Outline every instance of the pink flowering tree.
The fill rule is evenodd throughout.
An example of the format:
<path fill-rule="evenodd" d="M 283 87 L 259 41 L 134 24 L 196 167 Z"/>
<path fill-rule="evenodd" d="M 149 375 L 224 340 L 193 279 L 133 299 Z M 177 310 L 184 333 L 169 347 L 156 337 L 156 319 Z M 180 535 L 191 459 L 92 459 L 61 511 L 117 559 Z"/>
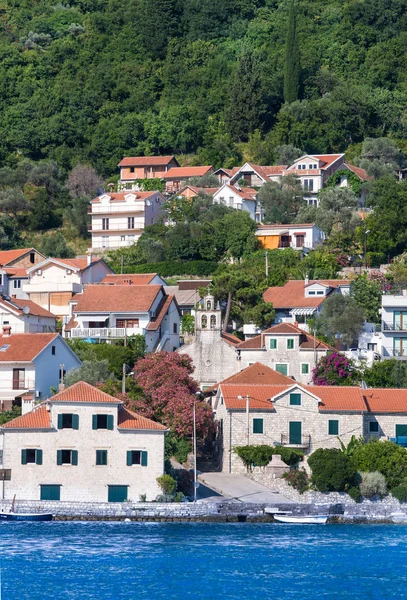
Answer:
<path fill-rule="evenodd" d="M 312 380 L 315 385 L 324 386 L 351 386 L 356 384 L 360 375 L 354 366 L 353 362 L 344 355 L 338 352 L 334 352 L 322 357 L 321 358 L 312 372 Z"/>
<path fill-rule="evenodd" d="M 134 379 L 138 392 L 124 398 L 125 404 L 131 409 L 140 414 L 169 426 L 173 432 L 182 437 L 191 436 L 193 427 L 193 406 L 196 402 L 196 417 L 197 435 L 201 438 L 206 437 L 214 431 L 214 425 L 211 407 L 197 396 L 198 384 L 192 377 L 193 367 L 191 359 L 187 356 L 171 352 L 152 353 L 137 361 L 134 367 Z"/>

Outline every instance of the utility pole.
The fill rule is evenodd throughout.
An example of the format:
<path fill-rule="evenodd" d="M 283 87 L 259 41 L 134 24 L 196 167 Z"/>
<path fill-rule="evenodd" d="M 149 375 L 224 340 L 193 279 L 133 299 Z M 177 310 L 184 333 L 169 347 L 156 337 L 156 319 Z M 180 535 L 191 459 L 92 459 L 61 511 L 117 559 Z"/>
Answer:
<path fill-rule="evenodd" d="M 197 458 L 196 435 L 196 397 L 194 397 L 193 410 L 193 440 L 194 462 L 194 503 L 196 503 L 197 499 Z"/>
<path fill-rule="evenodd" d="M 268 252 L 266 249 L 265 254 L 265 263 L 266 279 L 268 280 L 269 273 L 268 256 Z"/>

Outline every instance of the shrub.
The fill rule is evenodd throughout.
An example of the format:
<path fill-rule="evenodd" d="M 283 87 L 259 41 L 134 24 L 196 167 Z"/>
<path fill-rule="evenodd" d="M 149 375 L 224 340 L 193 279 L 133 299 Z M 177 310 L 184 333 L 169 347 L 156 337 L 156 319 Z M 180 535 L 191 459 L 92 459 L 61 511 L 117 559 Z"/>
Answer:
<path fill-rule="evenodd" d="M 334 491 L 345 491 L 355 483 L 356 477 L 356 471 L 350 459 L 338 449 L 324 449 L 320 448 L 313 453 L 309 458 L 308 463 L 312 471 L 311 481 L 319 491 L 323 492 Z"/>
<path fill-rule="evenodd" d="M 177 488 L 180 492 L 186 496 L 192 496 L 194 491 L 194 476 L 193 472 L 182 469 L 175 469 L 173 472 L 174 477 L 176 478 L 177 484 Z"/>
<path fill-rule="evenodd" d="M 348 490 L 347 492 L 350 497 L 357 503 L 359 503 L 361 500 L 361 494 L 360 489 L 356 486 L 351 486 Z"/>
<path fill-rule="evenodd" d="M 287 482 L 291 486 L 295 488 L 300 494 L 302 494 L 309 489 L 309 479 L 308 475 L 303 467 L 302 469 L 295 469 L 284 474 L 283 477 Z"/>
<path fill-rule="evenodd" d="M 371 497 L 377 495 L 382 496 L 386 495 L 387 491 L 386 480 L 383 474 L 377 471 L 372 472 L 362 472 L 359 474 L 361 479 L 359 486 L 360 492 L 362 496 L 367 497 Z"/>
<path fill-rule="evenodd" d="M 281 455 L 281 459 L 288 465 L 293 466 L 297 464 L 302 459 L 304 454 L 302 450 L 287 448 L 282 446 L 254 445 L 235 447 L 234 451 L 241 459 L 249 471 L 256 466 L 266 466 L 270 461 L 273 454 L 277 454 Z"/>
<path fill-rule="evenodd" d="M 163 493 L 163 495 L 170 495 L 174 494 L 176 487 L 177 484 L 175 479 L 169 475 L 168 474 L 164 474 L 164 475 L 159 476 L 156 480 Z"/>
<path fill-rule="evenodd" d="M 124 265 L 124 272 L 131 273 L 146 273 L 157 272 L 160 276 L 165 277 L 188 275 L 201 277 L 205 276 L 209 276 L 215 273 L 220 266 L 217 262 L 201 260 L 194 261 L 179 262 L 171 261 L 167 261 L 137 265 Z M 110 265 L 115 272 L 121 272 L 121 265 L 114 263 Z"/>
<path fill-rule="evenodd" d="M 356 448 L 352 456 L 352 461 L 356 469 L 360 472 L 373 472 L 377 471 L 384 475 L 388 489 L 391 490 L 401 484 L 407 477 L 407 450 L 393 442 L 387 441 L 381 441 L 373 439 L 367 443 Z"/>
<path fill-rule="evenodd" d="M 407 481 L 404 481 L 404 482 L 392 489 L 391 493 L 400 503 L 404 503 L 407 502 Z"/>
<path fill-rule="evenodd" d="M 170 432 L 166 437 L 165 446 L 165 452 L 166 458 L 170 459 L 173 456 L 178 462 L 182 464 L 187 461 L 188 455 L 191 451 L 191 444 L 189 440 L 183 437 L 177 436 L 174 432 Z"/>

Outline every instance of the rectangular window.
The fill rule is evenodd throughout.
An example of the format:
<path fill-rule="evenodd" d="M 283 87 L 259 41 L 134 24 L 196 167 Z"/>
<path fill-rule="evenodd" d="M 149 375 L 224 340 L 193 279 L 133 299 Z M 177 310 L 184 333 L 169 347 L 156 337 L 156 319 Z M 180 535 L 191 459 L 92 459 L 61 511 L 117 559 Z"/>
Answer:
<path fill-rule="evenodd" d="M 4 275 L 0 274 L 0 285 L 3 285 L 3 276 Z"/>
<path fill-rule="evenodd" d="M 23 368 L 13 368 L 13 390 L 21 390 L 25 389 L 25 369 Z"/>
<path fill-rule="evenodd" d="M 62 414 L 58 414 L 58 429 L 79 429 L 79 415 L 75 414 L 68 413 L 64 413 Z"/>
<path fill-rule="evenodd" d="M 14 289 L 20 289 L 21 287 L 21 280 L 19 279 L 15 279 L 17 280 L 13 280 L 13 285 Z"/>
<path fill-rule="evenodd" d="M 96 430 L 98 429 L 102 429 L 113 430 L 113 415 L 101 414 L 97 414 L 99 415 L 93 415 L 92 418 L 92 429 Z"/>
<path fill-rule="evenodd" d="M 57 450 L 57 465 L 70 465 L 77 466 L 78 464 L 78 452 L 75 450 L 60 449 L 62 450 Z"/>
<path fill-rule="evenodd" d="M 302 363 L 301 366 L 301 373 L 304 374 L 309 374 L 309 364 L 307 363 Z"/>
<path fill-rule="evenodd" d="M 109 243 L 109 236 L 102 236 L 102 247 L 108 247 Z"/>
<path fill-rule="evenodd" d="M 398 331 L 406 331 L 407 329 L 407 311 L 394 311 L 393 315 L 393 319 L 394 329 Z"/>
<path fill-rule="evenodd" d="M 294 339 L 287 339 L 287 349 L 292 350 L 290 349 L 294 349 Z"/>
<path fill-rule="evenodd" d="M 276 363 L 275 366 L 275 370 L 280 373 L 284 375 L 288 375 L 288 364 L 284 363 Z"/>
<path fill-rule="evenodd" d="M 329 420 L 328 423 L 328 435 L 335 435 L 335 436 L 339 435 L 339 421 L 337 420 Z"/>
<path fill-rule="evenodd" d="M 313 290 L 309 290 L 311 291 L 308 291 L 308 295 L 311 296 L 317 295 L 315 294 L 317 293 Z"/>
<path fill-rule="evenodd" d="M 116 327 L 121 328 L 138 328 L 139 326 L 139 319 L 116 319 Z"/>
<path fill-rule="evenodd" d="M 270 339 L 269 345 L 270 349 L 277 349 L 277 339 Z"/>
<path fill-rule="evenodd" d="M 324 291 L 322 290 L 317 290 L 317 295 L 324 295 Z"/>
<path fill-rule="evenodd" d="M 395 434 L 396 438 L 399 437 L 407 437 L 407 424 L 396 424 L 395 427 Z"/>
<path fill-rule="evenodd" d="M 105 230 L 109 230 L 109 218 L 102 218 L 102 229 Z"/>
<path fill-rule="evenodd" d="M 301 405 L 301 394 L 299 393 L 291 393 L 290 396 L 290 400 L 289 402 L 290 406 L 297 406 Z"/>
<path fill-rule="evenodd" d="M 22 449 L 21 458 L 21 464 L 25 465 L 26 464 L 33 464 L 42 465 L 42 450 L 38 449 Z"/>
<path fill-rule="evenodd" d="M 178 333 L 178 330 L 177 323 L 173 323 L 173 333 L 176 334 Z"/>
<path fill-rule="evenodd" d="M 52 355 L 54 355 L 56 354 L 56 348 L 54 345 L 51 347 Z"/>
<path fill-rule="evenodd" d="M 59 501 L 60 499 L 60 491 L 61 485 L 40 485 L 40 499 L 42 500 Z"/>
<path fill-rule="evenodd" d="M 96 465 L 99 466 L 106 466 L 107 464 L 107 450 L 96 450 Z"/>
<path fill-rule="evenodd" d="M 264 420 L 259 418 L 254 418 L 253 421 L 253 433 L 256 434 L 263 434 L 264 432 Z"/>
<path fill-rule="evenodd" d="M 108 502 L 123 502 L 127 501 L 128 495 L 128 485 L 108 485 Z"/>
<path fill-rule="evenodd" d="M 137 465 L 146 466 L 147 466 L 148 460 L 148 453 L 145 451 L 133 450 L 129 450 L 131 451 L 127 451 L 127 466 Z"/>
<path fill-rule="evenodd" d="M 135 227 L 135 221 L 134 217 L 128 217 L 128 229 L 134 229 Z"/>
<path fill-rule="evenodd" d="M 313 191 L 313 183 L 314 183 L 312 179 L 304 179 L 304 191 Z"/>
<path fill-rule="evenodd" d="M 370 421 L 369 424 L 369 433 L 378 433 L 379 431 L 379 423 L 376 421 Z"/>

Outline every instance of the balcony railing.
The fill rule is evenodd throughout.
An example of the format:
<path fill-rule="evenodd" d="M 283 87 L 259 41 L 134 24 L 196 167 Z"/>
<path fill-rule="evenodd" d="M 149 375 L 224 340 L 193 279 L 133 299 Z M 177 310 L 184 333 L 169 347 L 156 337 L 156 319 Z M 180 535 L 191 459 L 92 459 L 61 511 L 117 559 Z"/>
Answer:
<path fill-rule="evenodd" d="M 382 324 L 382 331 L 390 331 L 394 332 L 401 331 L 407 331 L 407 324 L 395 323 L 387 323 L 383 321 Z"/>
<path fill-rule="evenodd" d="M 94 225 L 90 224 L 88 227 L 88 231 L 92 232 L 96 232 L 107 233 L 117 231 L 139 231 L 144 229 L 144 223 L 139 223 L 135 222 L 133 227 L 129 227 L 128 224 L 120 224 L 116 225 L 112 223 L 109 224 L 109 228 L 104 228 L 100 225 Z"/>
<path fill-rule="evenodd" d="M 122 339 L 126 336 L 136 335 L 141 333 L 144 334 L 146 330 L 139 328 L 126 328 L 76 328 L 71 330 L 71 337 L 74 338 L 122 338 Z"/>
<path fill-rule="evenodd" d="M 11 378 L 7 381 L 0 381 L 0 390 L 9 390 L 20 391 L 31 390 L 35 389 L 34 379 L 25 377 L 27 378 L 19 380 L 15 380 Z"/>
<path fill-rule="evenodd" d="M 135 202 L 131 204 L 115 205 L 96 205 L 94 204 L 88 208 L 88 214 L 109 214 L 124 213 L 145 212 L 145 205 L 144 201 L 142 202 Z"/>
<path fill-rule="evenodd" d="M 297 245 L 296 243 L 290 242 L 281 242 L 280 240 L 278 247 L 279 248 L 291 248 L 296 249 L 307 248 L 312 249 L 313 247 L 311 243 L 307 242 L 301 243 L 303 244 Z M 318 243 L 314 244 L 317 245 L 317 244 Z"/>
<path fill-rule="evenodd" d="M 311 444 L 311 435 L 291 436 L 285 434 L 281 434 L 281 444 L 282 446 L 302 448 L 309 448 Z"/>
<path fill-rule="evenodd" d="M 393 356 L 396 358 L 407 358 L 407 349 L 394 348 L 392 349 L 386 349 L 386 352 L 389 354 L 387 355 Z"/>

